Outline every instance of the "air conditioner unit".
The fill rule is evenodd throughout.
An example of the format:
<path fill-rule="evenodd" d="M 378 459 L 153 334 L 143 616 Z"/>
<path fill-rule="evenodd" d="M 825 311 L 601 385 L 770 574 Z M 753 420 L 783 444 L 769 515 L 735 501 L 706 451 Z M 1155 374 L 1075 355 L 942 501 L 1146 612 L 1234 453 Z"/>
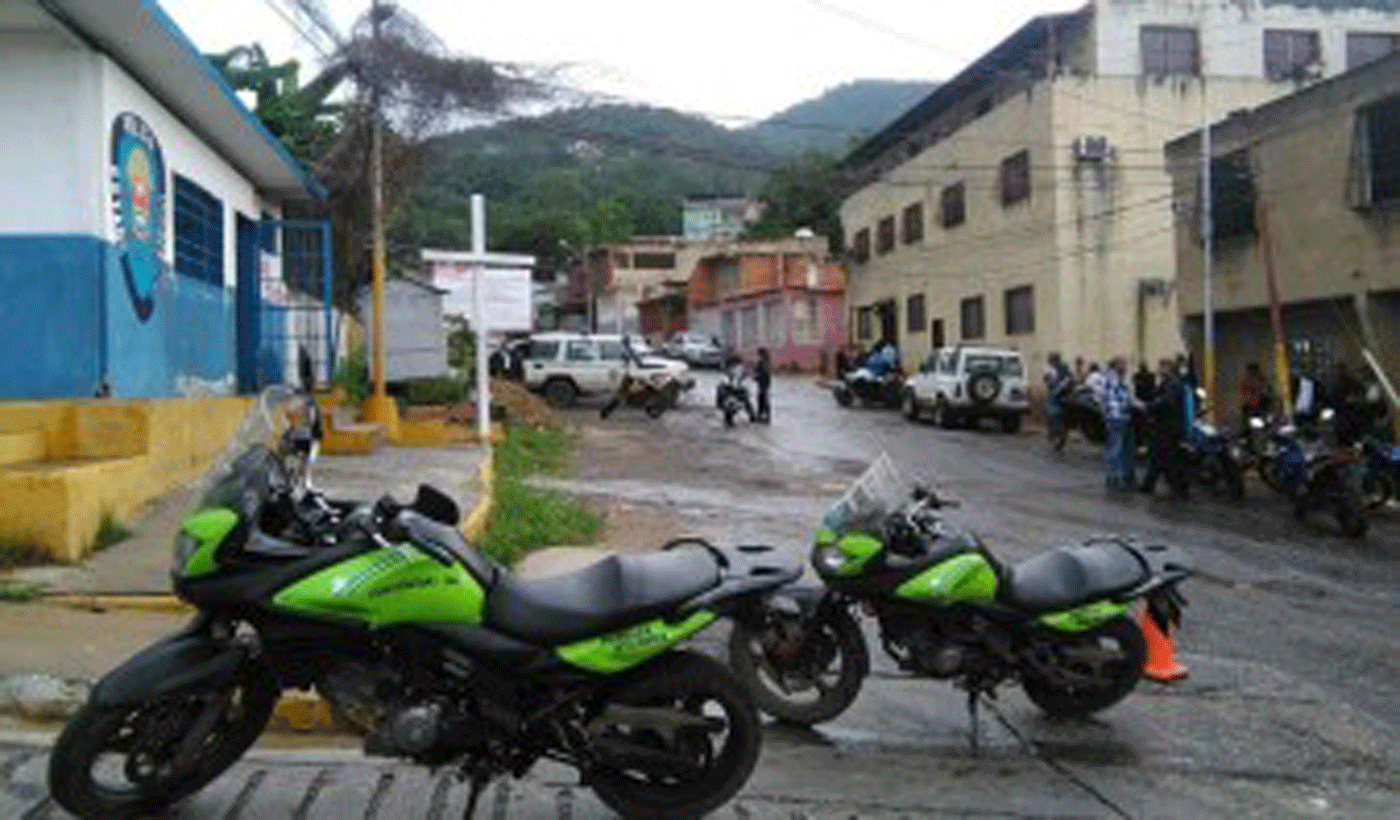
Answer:
<path fill-rule="evenodd" d="M 1074 140 L 1073 147 L 1074 158 L 1079 161 L 1090 162 L 1103 162 L 1112 157 L 1112 150 L 1106 136 L 1100 135 L 1080 136 Z"/>

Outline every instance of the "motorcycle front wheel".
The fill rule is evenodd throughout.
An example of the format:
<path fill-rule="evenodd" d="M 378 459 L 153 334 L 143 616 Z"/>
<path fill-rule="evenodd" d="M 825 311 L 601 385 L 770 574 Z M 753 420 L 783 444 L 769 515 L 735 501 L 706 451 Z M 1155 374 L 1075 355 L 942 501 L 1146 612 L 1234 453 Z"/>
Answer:
<path fill-rule="evenodd" d="M 86 820 L 127 820 L 156 813 L 209 784 L 242 756 L 263 732 L 279 694 L 272 672 L 256 664 L 224 690 L 184 692 L 133 703 L 102 705 L 89 701 L 70 720 L 56 742 L 49 763 L 48 780 L 54 800 L 67 811 Z"/>
<path fill-rule="evenodd" d="M 1128 617 L 1118 617 L 1090 630 L 1039 638 L 1034 648 L 1035 659 L 1022 670 L 1021 684 L 1029 699 L 1050 716 L 1064 718 L 1083 718 L 1112 706 L 1128 695 L 1136 687 L 1146 660 L 1145 642 L 1140 627 Z"/>
<path fill-rule="evenodd" d="M 752 694 L 761 711 L 779 720 L 806 726 L 828 721 L 845 711 L 855 700 L 869 671 L 868 650 L 858 624 L 848 611 L 841 609 L 834 614 L 801 621 L 792 616 L 774 614 L 758 633 L 743 624 L 735 622 L 729 641 L 730 666 Z"/>
<path fill-rule="evenodd" d="M 700 718 L 703 726 L 678 726 L 667 731 L 616 725 L 595 740 L 606 750 L 592 773 L 591 785 L 599 799 L 627 820 L 697 820 L 732 799 L 747 781 L 756 764 L 761 744 L 761 727 L 758 712 L 743 686 L 725 666 L 710 658 L 690 652 L 673 652 L 651 663 L 641 674 L 609 697 L 607 703 L 642 710 L 671 710 L 685 717 Z"/>

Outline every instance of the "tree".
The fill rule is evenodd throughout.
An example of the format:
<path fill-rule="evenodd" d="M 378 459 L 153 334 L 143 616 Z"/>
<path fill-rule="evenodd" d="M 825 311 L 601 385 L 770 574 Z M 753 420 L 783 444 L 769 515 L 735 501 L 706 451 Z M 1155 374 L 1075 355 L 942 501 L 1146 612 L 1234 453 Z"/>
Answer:
<path fill-rule="evenodd" d="M 774 172 L 760 190 L 759 197 L 766 205 L 762 218 L 747 231 L 751 238 L 774 238 L 790 236 L 799 228 L 808 228 L 827 239 L 832 252 L 840 252 L 845 244 L 839 213 L 839 208 L 843 189 L 842 178 L 835 158 L 825 153 L 811 152 L 791 160 Z"/>

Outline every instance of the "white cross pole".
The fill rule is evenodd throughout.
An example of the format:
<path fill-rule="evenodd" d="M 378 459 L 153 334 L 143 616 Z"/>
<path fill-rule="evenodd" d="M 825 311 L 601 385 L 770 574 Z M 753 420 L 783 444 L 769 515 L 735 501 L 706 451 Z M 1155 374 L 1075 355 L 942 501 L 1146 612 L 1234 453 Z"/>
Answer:
<path fill-rule="evenodd" d="M 470 321 L 475 338 L 475 377 L 477 401 L 477 425 L 483 446 L 489 448 L 490 416 L 490 389 L 487 365 L 487 335 L 489 331 L 485 308 L 485 271 L 489 268 L 532 268 L 536 259 L 530 255 L 486 252 L 486 230 L 485 201 L 482 194 L 472 194 L 470 203 L 472 252 L 423 249 L 422 254 L 423 262 L 430 264 L 469 265 L 472 269 L 472 304 Z"/>

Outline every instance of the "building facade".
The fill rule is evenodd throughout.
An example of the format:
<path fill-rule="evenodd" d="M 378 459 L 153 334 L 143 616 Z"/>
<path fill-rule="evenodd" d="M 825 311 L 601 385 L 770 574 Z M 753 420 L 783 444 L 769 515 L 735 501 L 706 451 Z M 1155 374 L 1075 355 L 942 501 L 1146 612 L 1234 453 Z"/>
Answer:
<path fill-rule="evenodd" d="M 689 328 L 716 338 L 751 362 L 760 346 L 769 349 L 774 366 L 810 371 L 823 369 L 845 341 L 844 310 L 845 273 L 840 265 L 826 258 L 826 238 L 749 241 L 711 250 L 699 260 L 688 282 Z"/>
<path fill-rule="evenodd" d="M 143 0 L 0 0 L 0 114 L 5 124 L 5 151 L 0 152 L 0 320 L 8 331 L 0 357 L 0 396 L 38 398 L 110 395 L 140 397 L 232 392 L 244 382 L 254 382 L 268 352 L 260 342 L 264 279 L 283 283 L 279 235 L 269 228 L 288 202 L 322 197 L 325 193 L 237 98 L 232 89 L 155 2 Z"/>
<path fill-rule="evenodd" d="M 664 285 L 685 282 L 709 242 L 704 240 L 693 241 L 673 236 L 637 236 L 627 241 L 589 248 L 585 261 L 574 267 L 560 293 L 561 328 L 618 333 L 643 333 L 639 303 L 653 296 Z"/>
<path fill-rule="evenodd" d="M 1217 392 L 1233 407 L 1236 385 L 1248 362 L 1258 362 L 1272 381 L 1276 381 L 1266 258 L 1274 265 L 1289 367 L 1326 374 L 1338 362 L 1363 371 L 1362 346 L 1378 357 L 1393 383 L 1400 385 L 1400 54 L 1394 54 L 1343 75 L 1211 125 L 1212 288 Z M 1203 346 L 1204 262 L 1201 222 L 1203 134 L 1199 130 L 1167 144 L 1166 154 L 1178 201 L 1193 203 L 1175 225 L 1176 270 L 1187 337 L 1193 346 Z"/>
<path fill-rule="evenodd" d="M 1017 346 L 1038 369 L 1052 350 L 1100 361 L 1118 353 L 1145 360 L 1181 350 L 1174 260 L 1174 201 L 1161 146 L 1201 121 L 1278 97 L 1380 51 L 1378 43 L 1400 31 L 1394 2 L 1366 0 L 1242 0 L 1230 3 L 1095 0 L 1078 12 L 1036 17 L 847 156 L 842 163 L 853 184 L 840 209 L 851 260 L 847 298 L 852 339 L 865 344 L 885 336 L 899 343 L 906 367 L 916 366 L 930 348 L 962 341 Z"/>
<path fill-rule="evenodd" d="M 727 238 L 732 239 L 741 235 L 749 225 L 760 220 L 764 204 L 757 200 L 742 198 L 723 198 L 691 197 L 684 202 L 682 213 L 682 233 L 686 239 L 695 240 Z"/>

